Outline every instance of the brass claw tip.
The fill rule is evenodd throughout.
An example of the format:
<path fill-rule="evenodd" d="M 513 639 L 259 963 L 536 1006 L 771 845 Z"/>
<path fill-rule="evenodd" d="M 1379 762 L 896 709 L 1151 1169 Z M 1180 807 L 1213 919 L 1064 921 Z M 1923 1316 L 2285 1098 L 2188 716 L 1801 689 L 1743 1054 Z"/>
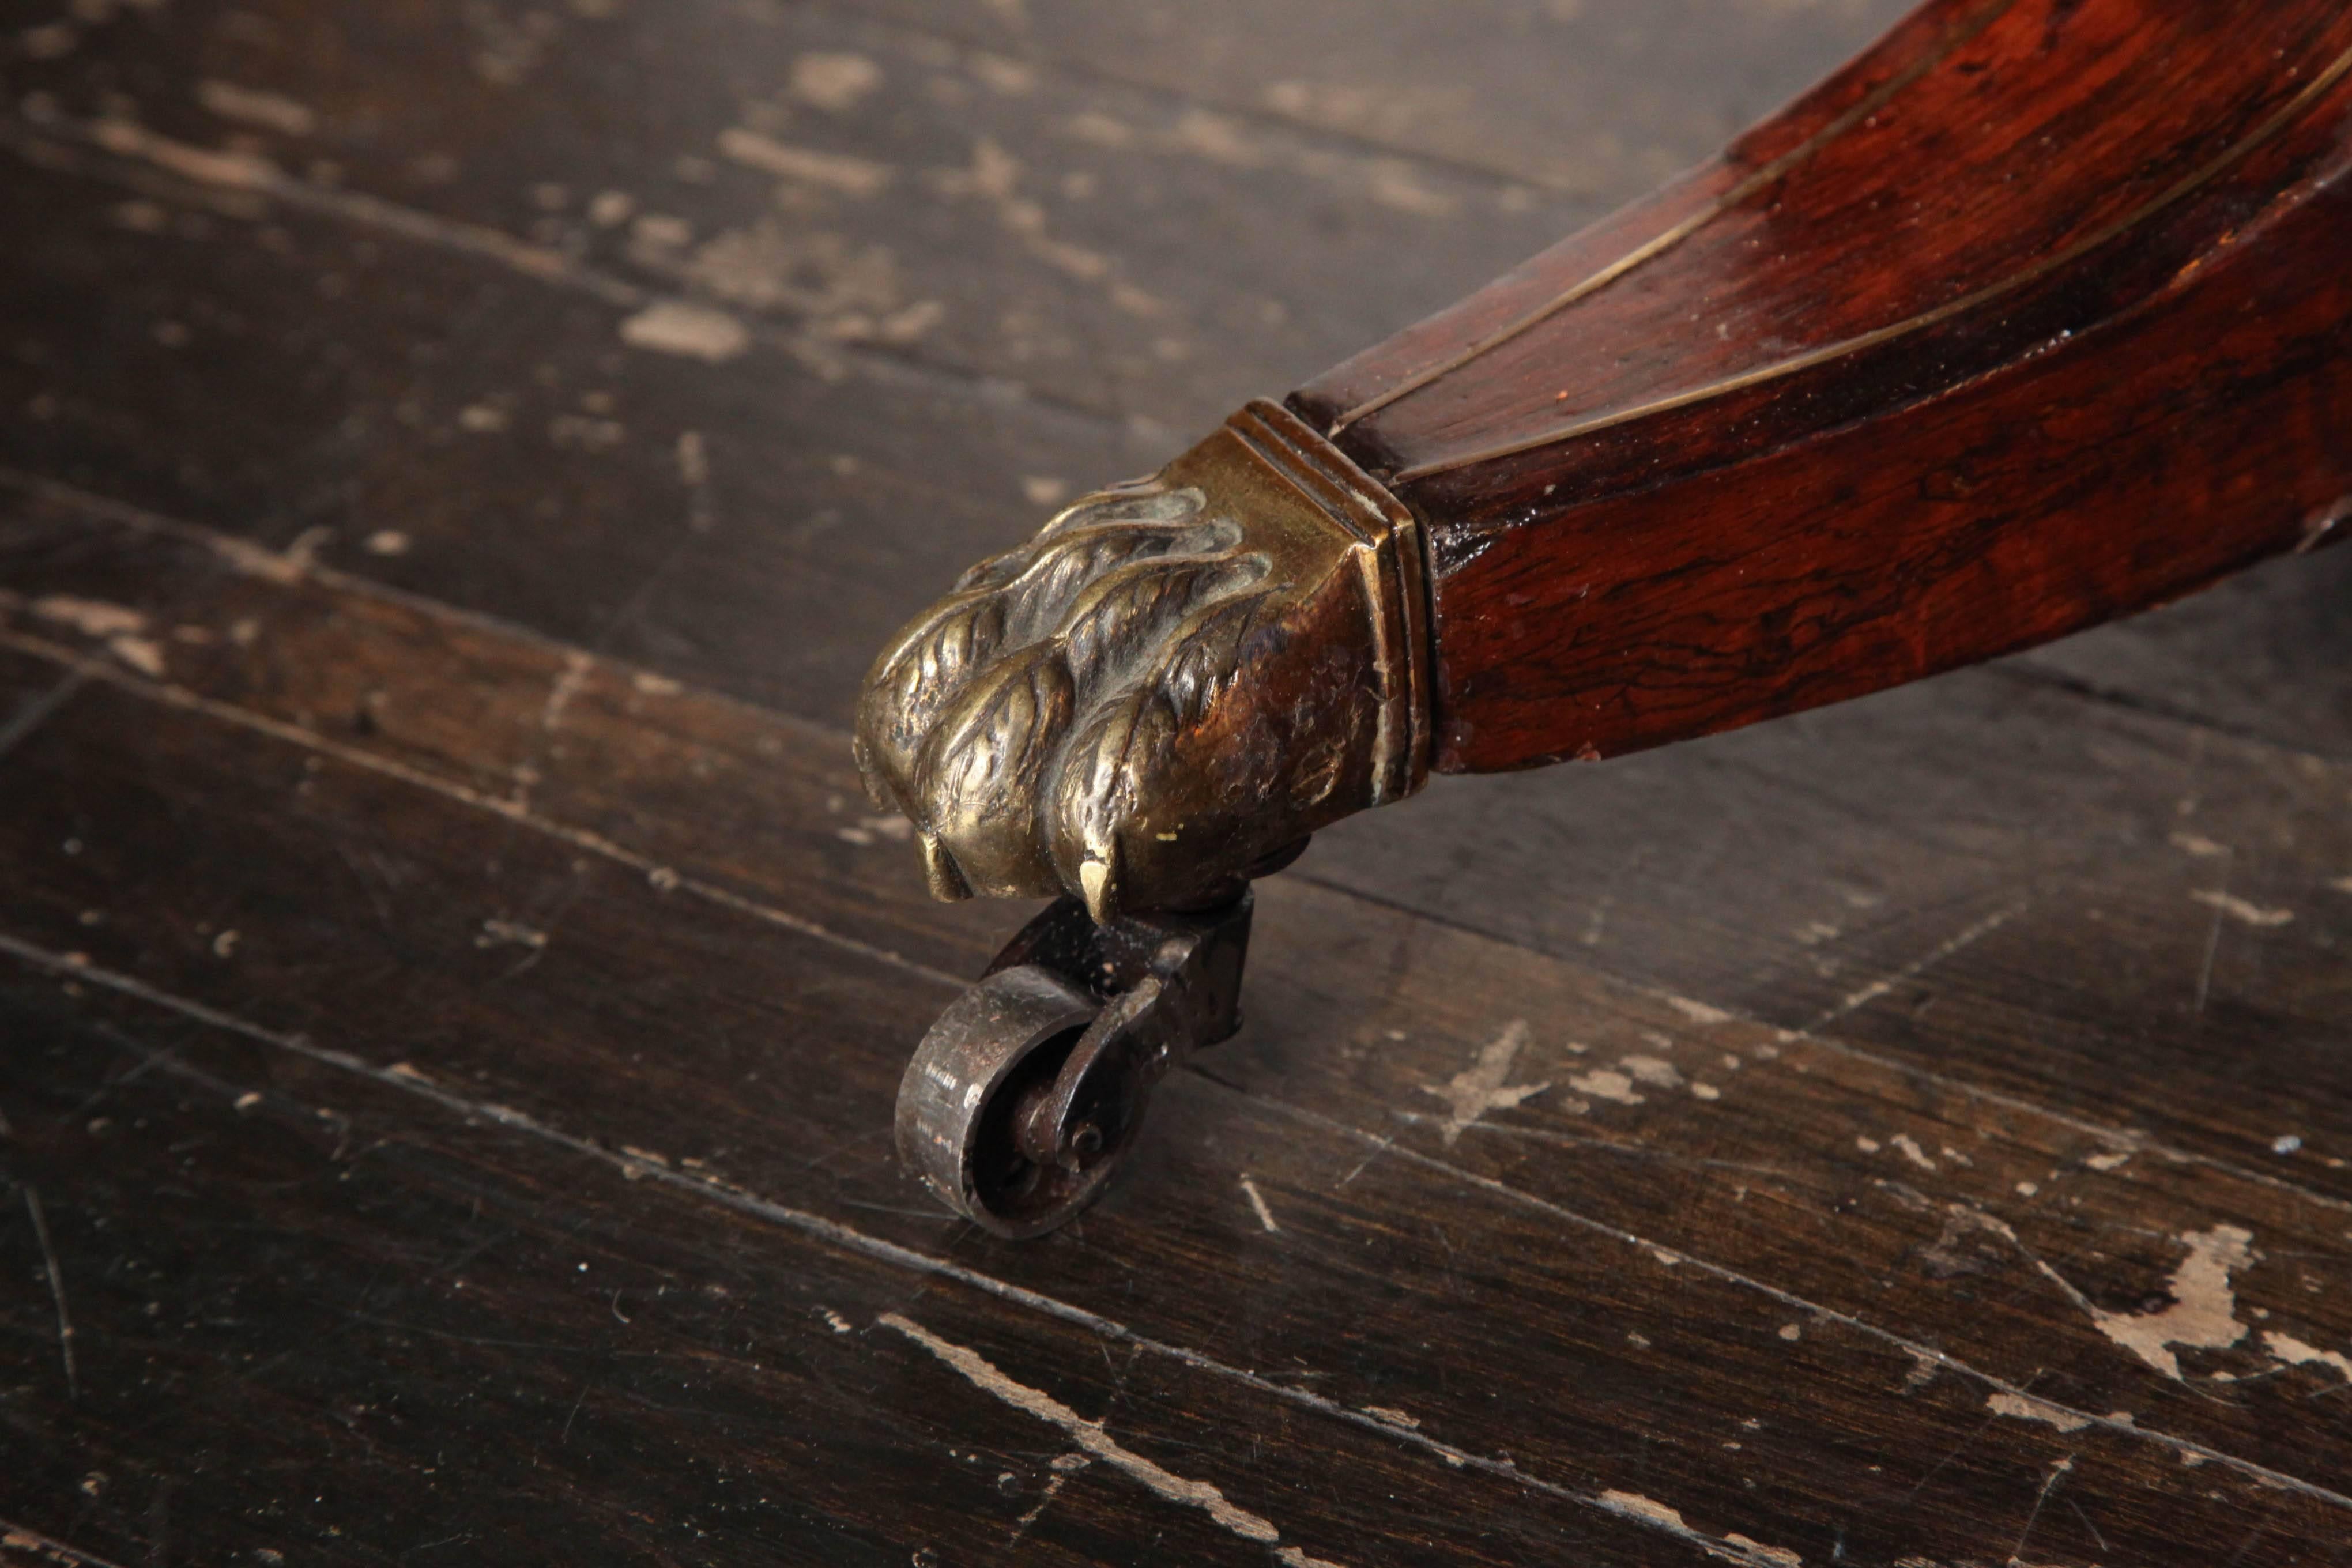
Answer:
<path fill-rule="evenodd" d="M 972 897 L 972 890 L 953 858 L 935 833 L 922 832 L 919 837 L 925 874 L 929 892 L 933 898 L 941 901 L 960 901 Z"/>
<path fill-rule="evenodd" d="M 1080 879 L 1083 896 L 1090 916 L 1097 925 L 1109 925 L 1120 916 L 1120 903 L 1116 842 L 1092 854 L 1080 865 Z"/>

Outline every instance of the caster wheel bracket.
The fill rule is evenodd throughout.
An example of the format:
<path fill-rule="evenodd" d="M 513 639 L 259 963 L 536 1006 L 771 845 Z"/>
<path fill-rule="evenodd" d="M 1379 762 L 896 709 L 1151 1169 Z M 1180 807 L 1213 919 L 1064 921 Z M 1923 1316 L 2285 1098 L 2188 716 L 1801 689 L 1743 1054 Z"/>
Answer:
<path fill-rule="evenodd" d="M 1093 1203 L 1134 1142 L 1154 1087 L 1193 1051 L 1229 1038 L 1240 1026 L 1239 996 L 1254 900 L 1247 889 L 1213 910 L 1126 916 L 1098 926 L 1077 898 L 1059 899 L 1009 942 L 981 981 L 944 1011 L 918 1050 L 901 1084 L 896 1129 L 902 1161 L 952 1207 L 999 1236 L 1033 1237 L 1055 1228 Z"/>

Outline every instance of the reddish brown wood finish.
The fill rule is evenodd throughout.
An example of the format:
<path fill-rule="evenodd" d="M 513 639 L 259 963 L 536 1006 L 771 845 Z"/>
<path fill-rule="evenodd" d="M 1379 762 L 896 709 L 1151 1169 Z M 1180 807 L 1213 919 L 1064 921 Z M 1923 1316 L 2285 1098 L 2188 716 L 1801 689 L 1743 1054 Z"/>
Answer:
<path fill-rule="evenodd" d="M 2263 556 L 2328 540 L 2352 490 L 2352 13 L 2332 0 L 2153 4 L 2147 0 L 1934 0 L 1844 71 L 1675 184 L 1581 233 L 1466 300 L 1324 374 L 1293 400 L 1428 521 L 1438 655 L 1438 767 L 1475 772 L 1629 752 L 1853 696 L 2032 644 L 2185 593 Z M 1687 235 L 1472 362 L 1367 413 L 1363 407 L 1695 216 Z"/>

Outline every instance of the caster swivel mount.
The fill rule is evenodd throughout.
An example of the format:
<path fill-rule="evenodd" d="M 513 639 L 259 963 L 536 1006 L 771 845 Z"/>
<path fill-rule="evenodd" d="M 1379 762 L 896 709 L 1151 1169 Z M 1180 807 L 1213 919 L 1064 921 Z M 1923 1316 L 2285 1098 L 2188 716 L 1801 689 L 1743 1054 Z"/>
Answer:
<path fill-rule="evenodd" d="M 1080 900 L 1065 896 L 1030 922 L 1001 952 L 982 979 L 950 1004 L 926 1035 L 902 1079 L 895 1118 L 901 1162 L 951 1207 L 997 1236 L 1025 1239 L 1053 1231 L 1096 1201 L 1137 1139 L 1151 1091 L 1191 1051 L 1226 1040 L 1240 1027 L 1238 999 L 1254 900 L 1246 888 L 1231 901 L 1206 911 L 1124 916 L 1097 926 Z"/>

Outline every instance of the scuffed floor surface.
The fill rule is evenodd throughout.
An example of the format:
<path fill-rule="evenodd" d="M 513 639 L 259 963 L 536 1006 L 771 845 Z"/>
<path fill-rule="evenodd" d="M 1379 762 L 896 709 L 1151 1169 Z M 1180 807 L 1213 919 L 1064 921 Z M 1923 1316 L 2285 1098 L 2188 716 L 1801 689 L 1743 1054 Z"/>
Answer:
<path fill-rule="evenodd" d="M 8 18 L 0 161 L 0 1563 L 1475 1563 L 1889 1565 L 2352 1563 L 2352 559 L 2286 561 L 2200 600 L 1996 668 L 1606 767 L 1458 782 L 1334 832 L 1262 892 L 1243 1034 L 1160 1091 L 1150 1145 L 1104 1206 L 1049 1242 L 1007 1247 L 936 1214 L 894 1168 L 887 1127 L 906 1053 L 1024 911 L 928 900 L 904 824 L 864 804 L 845 735 L 857 677 L 898 619 L 1083 488 L 1151 468 L 1245 397 L 1294 385 L 1698 156 L 1859 45 L 1895 8 L 1712 0 L 1117 5 L 1075 0 L 52 4 Z"/>

